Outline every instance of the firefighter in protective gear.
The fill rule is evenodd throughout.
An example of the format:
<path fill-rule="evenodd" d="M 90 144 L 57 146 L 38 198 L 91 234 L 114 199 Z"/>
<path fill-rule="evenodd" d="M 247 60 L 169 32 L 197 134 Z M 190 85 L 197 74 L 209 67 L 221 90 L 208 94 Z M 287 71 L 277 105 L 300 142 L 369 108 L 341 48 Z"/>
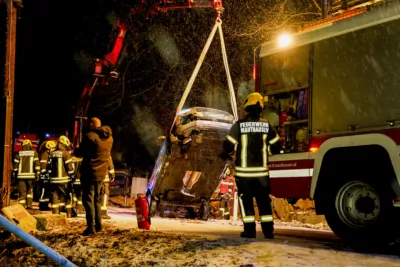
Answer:
<path fill-rule="evenodd" d="M 223 144 L 223 152 L 219 155 L 225 160 L 235 153 L 235 147 L 236 145 L 235 177 L 238 190 L 241 213 L 244 224 L 244 232 L 241 233 L 241 237 L 250 238 L 255 238 L 256 234 L 255 214 L 253 202 L 253 197 L 256 198 L 261 221 L 262 230 L 265 238 L 273 238 L 273 220 L 271 204 L 269 179 L 268 158 L 268 146 L 278 142 L 280 138 L 271 124 L 267 121 L 260 118 L 260 115 L 264 107 L 264 98 L 258 93 L 252 93 L 246 99 L 244 103 L 244 109 L 246 113 L 245 118 L 239 120 L 233 125 Z"/>
<path fill-rule="evenodd" d="M 18 203 L 29 209 L 32 209 L 33 193 L 33 184 L 35 180 L 39 178 L 40 172 L 40 166 L 39 159 L 38 155 L 36 151 L 32 149 L 32 144 L 30 140 L 27 139 L 22 141 L 22 150 L 16 153 L 14 160 L 13 168 L 14 174 L 18 181 Z"/>
<path fill-rule="evenodd" d="M 114 181 L 114 177 L 115 173 L 113 162 L 111 156 L 110 158 L 110 163 L 108 173 L 105 178 L 103 182 L 103 184 L 101 192 L 101 202 L 102 204 L 101 209 L 102 219 L 111 219 L 111 218 L 107 213 L 108 206 L 109 192 L 110 183 Z"/>
<path fill-rule="evenodd" d="M 60 214 L 60 207 L 65 205 L 67 216 L 68 218 L 72 217 L 72 202 L 71 197 L 69 193 L 68 187 L 68 183 L 74 178 L 74 171 L 71 156 L 67 150 L 70 145 L 69 139 L 65 136 L 60 136 L 59 140 L 57 144 L 57 149 L 50 153 L 50 159 L 51 163 L 48 168 L 49 172 L 50 179 L 51 195 L 51 206 L 53 214 Z M 61 202 L 66 200 L 66 205 Z"/>
<path fill-rule="evenodd" d="M 45 141 L 41 146 L 39 150 L 40 150 L 40 166 L 41 172 L 39 182 L 40 187 L 39 210 L 47 210 L 49 209 L 48 205 L 50 201 L 49 175 L 47 168 L 47 166 L 51 163 L 49 162 L 50 158 L 50 154 L 56 147 L 56 142 L 52 140 L 48 140 L 50 141 Z"/>
<path fill-rule="evenodd" d="M 222 218 L 230 219 L 230 210 L 229 203 L 235 191 L 234 186 L 234 179 L 229 168 L 227 168 L 223 179 L 220 184 L 220 198 L 221 202 L 220 209 Z"/>
<path fill-rule="evenodd" d="M 79 170 L 82 162 L 82 158 L 80 158 L 73 156 L 72 159 L 73 164 L 75 173 L 74 176 L 75 179 L 72 181 L 72 185 L 74 193 L 72 197 L 73 197 L 73 208 L 75 208 L 77 214 L 83 214 L 85 213 L 82 201 L 82 191 Z"/>

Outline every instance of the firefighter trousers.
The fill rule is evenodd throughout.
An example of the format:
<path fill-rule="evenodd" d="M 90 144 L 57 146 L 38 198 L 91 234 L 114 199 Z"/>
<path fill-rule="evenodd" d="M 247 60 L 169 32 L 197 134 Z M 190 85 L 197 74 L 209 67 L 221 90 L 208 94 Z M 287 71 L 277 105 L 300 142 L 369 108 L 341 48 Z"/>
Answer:
<path fill-rule="evenodd" d="M 48 210 L 48 205 L 50 201 L 50 188 L 49 179 L 40 179 L 39 182 L 40 187 L 39 204 L 39 210 Z"/>
<path fill-rule="evenodd" d="M 66 213 L 69 218 L 72 213 L 72 201 L 68 188 L 68 183 L 52 183 L 50 184 L 51 192 L 51 203 L 52 213 L 55 214 L 59 214 L 63 207 L 67 208 L 66 209 Z"/>
<path fill-rule="evenodd" d="M 228 217 L 230 217 L 230 209 L 229 205 L 230 199 L 230 195 L 228 194 L 224 194 L 223 196 L 221 193 L 220 200 L 221 198 L 220 207 L 221 215 L 223 218 Z"/>
<path fill-rule="evenodd" d="M 101 209 L 103 213 L 106 213 L 108 208 L 109 192 L 109 182 L 105 182 L 102 187 L 101 190 Z"/>
<path fill-rule="evenodd" d="M 30 208 L 32 208 L 33 194 L 33 185 L 34 179 L 18 179 L 18 203 L 25 207 Z"/>
<path fill-rule="evenodd" d="M 273 220 L 272 211 L 271 200 L 269 196 L 270 192 L 269 182 L 269 178 L 267 175 L 266 177 L 248 178 L 236 177 L 236 182 L 238 187 L 239 201 L 242 218 L 244 224 L 245 232 L 255 232 L 255 214 L 253 198 L 255 197 L 257 204 L 258 209 L 262 228 L 264 235 L 269 235 L 273 233 Z"/>
<path fill-rule="evenodd" d="M 83 205 L 82 198 L 82 189 L 81 184 L 73 184 L 74 195 L 73 196 L 73 207 L 79 208 Z"/>
<path fill-rule="evenodd" d="M 86 219 L 88 228 L 95 227 L 98 229 L 101 229 L 101 221 L 102 217 L 101 210 L 101 193 L 103 182 L 97 181 L 85 181 L 85 183 L 82 183 L 83 179 L 81 181 L 82 191 L 82 199 L 83 203 L 86 213 Z"/>

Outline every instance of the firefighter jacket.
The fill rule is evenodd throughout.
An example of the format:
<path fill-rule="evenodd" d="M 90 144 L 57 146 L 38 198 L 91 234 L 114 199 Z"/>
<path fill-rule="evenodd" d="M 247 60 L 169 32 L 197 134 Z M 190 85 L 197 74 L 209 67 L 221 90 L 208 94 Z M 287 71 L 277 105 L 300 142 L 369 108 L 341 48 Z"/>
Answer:
<path fill-rule="evenodd" d="M 39 159 L 38 154 L 35 150 L 29 149 L 25 149 L 16 153 L 14 160 L 13 169 L 16 174 L 18 179 L 35 179 L 36 175 L 36 173 L 40 172 Z"/>
<path fill-rule="evenodd" d="M 74 156 L 73 155 L 72 160 L 74 171 L 74 179 L 73 184 L 76 185 L 80 185 L 80 169 L 82 161 L 82 158 L 79 158 Z"/>
<path fill-rule="evenodd" d="M 45 150 L 40 156 L 40 165 L 41 173 L 44 174 L 47 172 L 47 166 L 51 163 L 49 162 L 50 158 L 50 150 Z"/>
<path fill-rule="evenodd" d="M 220 194 L 224 195 L 226 194 L 233 195 L 234 191 L 234 178 L 231 176 L 226 176 L 225 179 L 222 180 L 220 184 Z"/>
<path fill-rule="evenodd" d="M 85 134 L 81 143 L 80 147 L 76 149 L 75 154 L 78 157 L 83 157 L 82 163 L 80 169 L 81 179 L 82 183 L 84 178 L 86 181 L 85 182 L 92 181 L 103 181 L 107 174 L 110 162 L 111 152 L 113 141 L 112 132 L 109 126 L 103 126 L 96 129 L 94 129 Z"/>
<path fill-rule="evenodd" d="M 48 172 L 49 170 L 50 183 L 57 184 L 64 184 L 69 182 L 70 181 L 70 177 L 73 176 L 74 172 L 71 156 L 66 150 L 62 148 L 58 148 L 57 150 L 51 152 L 50 154 L 50 158 L 51 164 L 49 165 Z"/>
<path fill-rule="evenodd" d="M 235 177 L 247 178 L 269 176 L 268 161 L 268 153 L 269 145 L 276 143 L 280 138 L 271 124 L 267 121 L 259 118 L 255 118 L 248 114 L 245 118 L 238 121 L 232 126 L 228 135 L 227 135 L 223 145 L 224 152 L 231 155 L 234 154 L 236 145 Z"/>
<path fill-rule="evenodd" d="M 111 182 L 110 180 L 110 176 L 114 176 L 115 174 L 114 166 L 113 162 L 112 157 L 110 157 L 110 161 L 109 165 L 108 172 L 103 182 L 105 183 L 109 183 Z"/>

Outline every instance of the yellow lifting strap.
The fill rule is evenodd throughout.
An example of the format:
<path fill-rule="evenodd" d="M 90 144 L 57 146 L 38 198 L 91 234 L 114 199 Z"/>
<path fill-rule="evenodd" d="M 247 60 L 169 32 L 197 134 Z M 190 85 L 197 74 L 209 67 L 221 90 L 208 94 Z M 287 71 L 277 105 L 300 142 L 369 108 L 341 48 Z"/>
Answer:
<path fill-rule="evenodd" d="M 189 93 L 192 87 L 200 69 L 203 62 L 211 44 L 217 30 L 218 28 L 220 38 L 222 55 L 223 57 L 223 62 L 226 72 L 227 79 L 230 96 L 232 110 L 235 121 L 235 123 L 238 119 L 238 113 L 237 108 L 236 97 L 231 77 L 228 62 L 225 45 L 222 29 L 222 20 L 218 18 L 209 36 L 201 54 L 193 72 L 189 81 L 184 91 L 183 95 L 177 108 L 175 118 L 172 127 L 175 123 L 178 115 L 182 109 L 185 103 Z"/>

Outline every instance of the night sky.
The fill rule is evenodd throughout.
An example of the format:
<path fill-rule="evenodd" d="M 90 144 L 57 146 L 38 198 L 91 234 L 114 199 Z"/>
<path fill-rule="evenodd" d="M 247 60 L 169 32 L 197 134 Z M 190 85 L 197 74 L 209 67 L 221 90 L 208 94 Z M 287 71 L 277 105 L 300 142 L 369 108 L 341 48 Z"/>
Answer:
<path fill-rule="evenodd" d="M 130 9 L 127 5 L 140 0 L 88 0 L 82 1 L 24 0 L 20 19 L 17 25 L 17 41 L 14 122 L 14 131 L 37 133 L 42 136 L 46 133 L 61 134 L 66 127 L 71 138 L 74 119 L 74 107 L 77 103 L 85 83 L 93 73 L 94 61 L 97 57 L 102 57 L 111 50 L 116 31 L 114 26 L 117 17 L 127 17 L 130 24 L 118 68 L 121 77 L 118 82 L 95 92 L 88 116 L 97 116 L 106 124 L 112 127 L 115 139 L 114 150 L 129 165 L 142 170 L 150 170 L 158 153 L 158 148 L 155 144 L 158 136 L 166 134 L 171 125 L 178 102 L 194 68 L 216 18 L 215 10 L 210 9 L 180 10 L 159 14 L 149 19 L 144 15 L 125 16 Z M 225 11 L 223 15 L 225 40 L 234 85 L 238 90 L 238 101 L 252 89 L 245 85 L 251 80 L 253 55 L 254 48 L 265 40 L 267 35 L 260 31 L 244 37 L 234 36 L 244 30 L 252 30 L 251 23 L 259 23 L 275 13 L 267 13 L 272 2 L 232 0 L 224 2 Z M 187 102 L 189 106 L 206 106 L 230 111 L 230 107 L 225 72 L 223 67 L 220 47 L 219 43 L 213 43 Z M 5 5 L 0 5 L 0 49 L 0 58 L 4 59 L 5 41 Z M 1 118 L 4 119 L 4 98 L 2 98 Z M 1 77 L 0 85 L 3 89 L 4 77 Z M 2 141 L 4 131 L 0 131 L 0 137 Z M 260 17 L 252 16 L 259 13 Z"/>

